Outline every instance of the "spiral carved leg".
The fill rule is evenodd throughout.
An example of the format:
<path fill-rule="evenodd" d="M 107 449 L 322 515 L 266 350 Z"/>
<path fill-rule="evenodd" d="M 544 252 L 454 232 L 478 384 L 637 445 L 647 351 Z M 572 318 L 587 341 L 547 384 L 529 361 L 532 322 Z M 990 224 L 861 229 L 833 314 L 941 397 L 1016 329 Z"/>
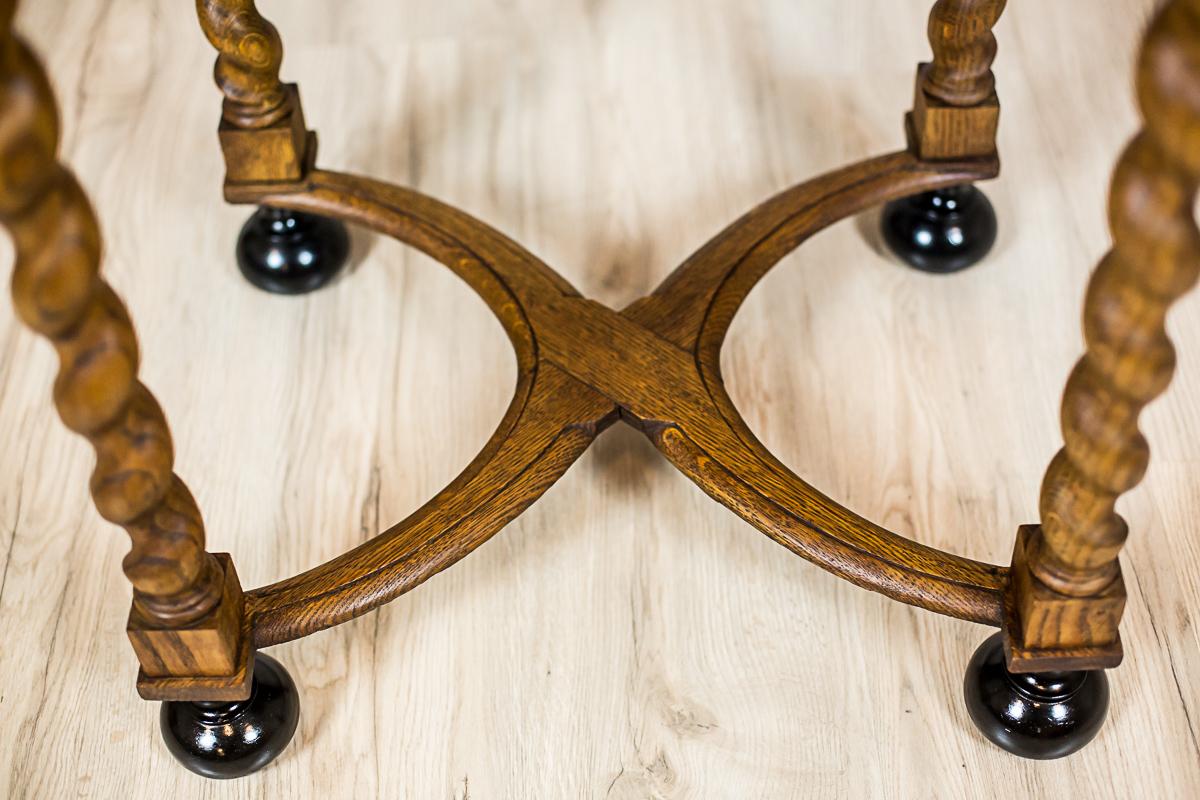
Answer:
<path fill-rule="evenodd" d="M 256 656 L 250 697 L 243 702 L 205 702 L 169 701 L 162 704 L 160 716 L 161 731 L 170 753 L 189 770 L 208 778 L 223 779 L 242 777 L 260 770 L 280 755 L 293 736 L 299 719 L 299 698 L 294 682 L 281 663 L 259 652 Z"/>
<path fill-rule="evenodd" d="M 1103 670 L 1013 674 L 1006 669 L 1002 635 L 998 633 L 986 640 L 976 651 L 968 667 L 964 683 L 965 701 L 973 722 L 988 739 L 1010 753 L 1030 759 L 1053 759 L 1066 756 L 1082 748 L 1096 736 L 1106 717 L 1109 703 L 1108 680 Z"/>
<path fill-rule="evenodd" d="M 349 252 L 349 238 L 345 225 L 339 221 L 306 213 L 260 206 L 243 227 L 237 241 L 237 261 L 242 274 L 255 286 L 269 292 L 283 294 L 299 294 L 315 291 L 330 282 L 346 264 Z"/>
<path fill-rule="evenodd" d="M 906 197 L 890 203 L 885 207 L 882 217 L 882 230 L 884 238 L 892 252 L 908 265 L 919 270 L 941 274 L 952 273 L 969 267 L 981 261 L 991 249 L 996 239 L 997 223 L 993 207 L 985 195 L 973 185 L 967 184 Z"/>

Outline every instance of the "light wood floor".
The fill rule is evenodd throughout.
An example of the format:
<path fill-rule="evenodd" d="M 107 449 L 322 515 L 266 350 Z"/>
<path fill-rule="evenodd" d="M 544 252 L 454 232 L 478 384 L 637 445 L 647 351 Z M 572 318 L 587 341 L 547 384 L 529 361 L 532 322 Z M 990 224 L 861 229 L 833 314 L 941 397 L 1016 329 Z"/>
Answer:
<path fill-rule="evenodd" d="M 990 746 L 971 728 L 960 699 L 962 669 L 987 629 L 916 611 L 851 587 L 792 556 L 706 498 L 627 427 L 611 429 L 537 506 L 464 562 L 376 614 L 274 651 L 296 677 L 303 699 L 301 730 L 280 762 L 244 782 L 209 784 L 174 765 L 156 734 L 157 705 L 139 702 L 123 627 L 129 592 L 119 567 L 127 539 L 98 518 L 86 497 L 91 451 L 61 427 L 48 401 L 56 364 L 49 347 L 18 327 L 6 302 L 0 313 L 0 798 L 385 798 L 1200 797 L 1200 482 L 1200 299 L 1191 296 L 1170 318 L 1181 353 L 1176 384 L 1143 418 L 1154 453 L 1146 483 L 1122 502 L 1133 532 L 1123 563 L 1130 596 L 1110 721 L 1095 744 L 1063 762 L 1023 763 Z M 285 77 L 300 81 L 309 123 L 321 132 L 323 164 L 376 174 L 460 205 L 528 245 L 587 294 L 615 306 L 641 296 L 710 235 L 765 196 L 836 165 L 898 148 L 916 62 L 924 58 L 927 0 L 345 0 L 260 0 L 286 40 Z M 63 106 L 64 151 L 102 212 L 109 278 L 127 300 L 142 337 L 145 375 L 174 424 L 179 466 L 205 510 L 212 549 L 233 552 L 246 586 L 272 581 L 329 559 L 415 509 L 466 464 L 507 407 L 516 367 L 500 327 L 471 292 L 431 261 L 387 241 L 356 237 L 356 269 L 332 288 L 305 299 L 279 299 L 248 288 L 232 264 L 232 243 L 246 211 L 222 204 L 211 55 L 186 1 L 79 0 L 69 5 L 27 2 L 18 22 L 45 55 Z M 1087 272 L 1107 246 L 1103 198 L 1112 161 L 1137 124 L 1129 86 L 1134 45 L 1152 0 L 1014 2 L 998 27 L 1004 176 L 988 188 L 1004 228 L 994 256 L 978 269 L 944 280 L 903 269 L 881 253 L 872 217 L 841 223 L 788 258 L 755 291 L 735 323 L 723 359 L 733 396 L 759 436 L 804 478 L 868 517 L 938 547 L 1006 564 L 1017 524 L 1034 521 L 1040 473 L 1059 443 L 1056 403 L 1081 342 L 1078 313 Z"/>

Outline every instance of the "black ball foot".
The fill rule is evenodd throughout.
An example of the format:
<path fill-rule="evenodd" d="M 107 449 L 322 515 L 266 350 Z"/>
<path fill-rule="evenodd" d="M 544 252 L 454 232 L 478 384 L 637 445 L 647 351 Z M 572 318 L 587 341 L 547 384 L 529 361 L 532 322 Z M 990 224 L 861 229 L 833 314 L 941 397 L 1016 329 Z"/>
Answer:
<path fill-rule="evenodd" d="M 967 669 L 964 687 L 967 708 L 974 723 L 988 739 L 1010 753 L 1030 759 L 1053 759 L 1068 755 L 1082 748 L 1097 734 L 1105 719 L 1109 702 L 1108 680 L 1103 670 L 1018 674 L 1007 672 L 1002 636 L 998 633 L 986 640 L 976 651 Z"/>
<path fill-rule="evenodd" d="M 236 250 L 238 265 L 243 275 L 258 288 L 279 294 L 300 294 L 314 291 L 329 282 L 346 263 L 349 251 L 349 238 L 345 225 L 337 220 L 301 212 L 264 207 L 260 207 L 243 226 L 238 238 Z"/>
<path fill-rule="evenodd" d="M 915 195 L 891 202 L 885 206 L 882 216 L 882 233 L 889 248 L 905 263 L 919 270 L 942 274 L 959 271 L 975 264 L 984 258 L 993 246 L 997 233 L 997 221 L 993 207 L 985 195 L 972 185 L 967 184 Z"/>
<path fill-rule="evenodd" d="M 256 654 L 250 699 L 238 702 L 164 702 L 161 707 L 160 727 L 167 746 L 173 756 L 189 770 L 208 778 L 224 779 L 242 777 L 262 769 L 281 753 L 293 736 L 299 717 L 299 701 L 296 688 L 290 676 L 279 662 L 261 653 Z"/>

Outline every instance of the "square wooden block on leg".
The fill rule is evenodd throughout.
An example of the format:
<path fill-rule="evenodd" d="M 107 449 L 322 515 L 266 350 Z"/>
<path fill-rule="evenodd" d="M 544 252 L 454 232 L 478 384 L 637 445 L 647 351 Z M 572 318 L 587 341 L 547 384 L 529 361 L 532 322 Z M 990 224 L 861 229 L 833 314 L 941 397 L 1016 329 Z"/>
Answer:
<path fill-rule="evenodd" d="M 1000 105 L 995 91 L 981 103 L 971 106 L 955 106 L 930 95 L 923 89 L 925 74 L 931 64 L 923 63 L 918 68 L 913 109 L 907 120 L 911 147 L 921 160 L 952 160 L 970 158 L 995 157 Z"/>
<path fill-rule="evenodd" d="M 242 128 L 222 119 L 219 128 L 219 138 L 226 164 L 227 182 L 233 184 L 287 183 L 301 180 L 313 158 L 309 151 L 315 141 L 307 130 L 296 84 L 285 84 L 284 88 L 291 111 L 272 125 L 262 128 Z"/>
<path fill-rule="evenodd" d="M 210 614 L 186 627 L 165 629 L 157 626 L 134 606 L 131 610 L 126 631 L 141 664 L 137 684 L 139 695 L 148 700 L 243 700 L 249 696 L 253 653 L 248 616 L 244 612 L 244 597 L 232 560 L 227 553 L 214 554 L 223 571 L 223 590 L 221 602 Z"/>
<path fill-rule="evenodd" d="M 1009 672 L 1020 673 L 1068 670 L 1108 669 L 1119 665 L 1123 656 L 1118 627 L 1124 608 L 1126 595 L 1123 580 L 1119 574 L 1100 594 L 1084 597 L 1076 597 L 1060 594 L 1043 585 L 1031 571 L 1027 560 L 1029 543 L 1038 530 L 1037 525 L 1026 525 L 1019 528 L 1010 575 L 1010 584 L 1005 596 L 1004 646 Z"/>

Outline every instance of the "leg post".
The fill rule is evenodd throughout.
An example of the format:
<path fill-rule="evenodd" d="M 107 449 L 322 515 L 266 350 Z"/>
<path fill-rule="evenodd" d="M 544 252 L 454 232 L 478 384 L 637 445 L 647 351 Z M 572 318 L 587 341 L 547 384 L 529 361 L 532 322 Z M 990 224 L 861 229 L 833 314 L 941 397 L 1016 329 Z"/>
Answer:
<path fill-rule="evenodd" d="M 999 111 L 991 68 L 997 45 L 991 31 L 1003 11 L 1006 0 L 937 0 L 930 14 L 929 37 L 934 57 L 931 63 L 919 65 L 913 109 L 906 122 L 910 147 L 922 160 L 952 160 L 995 157 L 995 141 Z M 881 220 L 884 239 L 895 255 L 913 268 L 932 273 L 953 273 L 983 260 L 996 240 L 997 224 L 994 208 L 983 193 L 970 184 L 928 192 L 894 201 L 885 207 Z"/>
<path fill-rule="evenodd" d="M 284 49 L 277 31 L 257 10 L 252 0 L 196 0 L 197 12 L 206 37 L 218 52 L 214 77 L 224 96 L 219 136 L 226 164 L 226 197 L 236 201 L 240 189 L 275 184 L 293 184 L 302 179 L 316 159 L 317 135 L 306 128 L 297 86 L 282 83 L 279 74 Z M 345 266 L 349 250 L 346 226 L 337 220 L 280 209 L 260 208 L 243 226 L 236 245 L 237 262 L 243 275 L 255 286 L 274 293 L 297 294 L 313 291 L 329 282 Z"/>
<path fill-rule="evenodd" d="M 1200 9 L 1200 0 L 1172 0 L 1152 23 L 1140 54 L 1137 87 L 1145 126 L 1124 151 L 1115 171 L 1108 204 L 1113 246 L 1091 277 L 1084 306 L 1085 353 L 1068 379 L 1061 408 L 1064 446 L 1047 467 L 1040 498 L 1041 525 L 1025 526 L 1018 532 L 1005 600 L 1006 616 L 1002 641 L 1004 663 L 997 662 L 994 639 L 977 653 L 965 687 L 973 718 L 990 739 L 1011 752 L 1030 756 L 1029 746 L 1004 734 L 1011 722 L 995 694 L 1017 702 L 1032 685 L 1093 685 L 1093 696 L 1076 695 L 1071 711 L 1080 718 L 1077 727 L 1040 727 L 1034 757 L 1062 756 L 1085 745 L 1105 716 L 1098 686 L 1102 669 L 1118 666 L 1123 655 L 1118 630 L 1126 596 L 1118 559 L 1129 529 L 1115 510 L 1116 499 L 1139 483 L 1148 465 L 1149 446 L 1137 427 L 1141 410 L 1169 386 L 1176 356 L 1163 324 L 1170 305 L 1194 285 L 1200 272 L 1200 235 L 1193 213 L 1200 179 Z"/>
<path fill-rule="evenodd" d="M 126 631 L 140 663 L 137 688 L 143 699 L 244 702 L 251 696 L 253 674 L 253 650 L 244 597 L 231 558 L 205 550 L 206 532 L 201 514 L 187 486 L 173 471 L 174 457 L 170 431 L 158 402 L 138 379 L 139 347 L 125 306 L 100 275 L 101 242 L 96 217 L 78 182 L 58 159 L 59 132 L 57 108 L 47 78 L 32 51 L 10 30 L 15 3 L 0 1 L 0 117 L 6 121 L 0 133 L 0 221 L 12 235 L 16 254 L 11 287 L 17 314 L 26 325 L 49 340 L 59 354 L 60 370 L 54 389 L 54 402 L 65 425 L 86 438 L 97 453 L 90 487 L 99 514 L 128 531 L 132 546 L 122 565 L 134 592 Z"/>

